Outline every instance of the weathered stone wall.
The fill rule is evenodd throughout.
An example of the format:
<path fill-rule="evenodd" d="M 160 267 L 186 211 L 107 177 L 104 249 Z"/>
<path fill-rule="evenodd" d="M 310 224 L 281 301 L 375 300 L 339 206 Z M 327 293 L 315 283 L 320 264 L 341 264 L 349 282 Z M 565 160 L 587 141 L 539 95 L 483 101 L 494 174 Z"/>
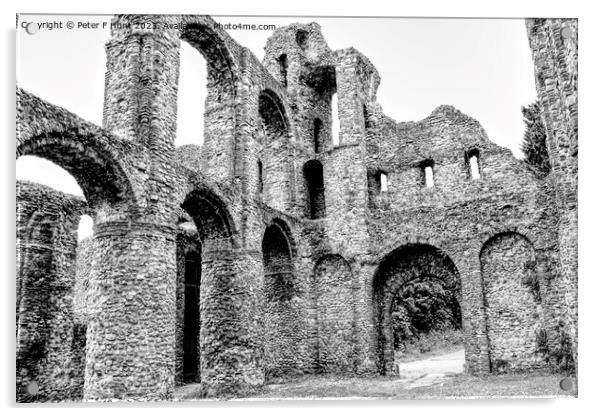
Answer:
<path fill-rule="evenodd" d="M 45 186 L 19 180 L 17 184 L 17 301 L 16 362 L 17 400 L 22 402 L 39 401 L 79 400 L 82 396 L 83 381 L 82 342 L 82 333 L 74 311 L 77 228 L 80 217 L 87 211 L 86 203 L 80 198 L 59 192 Z"/>
<path fill-rule="evenodd" d="M 527 369 L 542 367 L 544 364 L 542 356 L 536 354 L 537 348 L 536 334 L 542 322 L 542 310 L 539 287 L 534 285 L 536 260 L 533 248 L 529 241 L 517 233 L 498 234 L 486 243 L 480 255 L 486 313 L 487 334 L 489 343 L 491 370 L 495 372 L 511 371 L 516 368 Z"/>
<path fill-rule="evenodd" d="M 578 257 L 577 244 L 578 148 L 578 26 L 577 19 L 527 19 L 526 24 L 535 70 L 534 72 L 538 97 L 543 109 L 543 119 L 547 135 L 547 147 L 552 169 L 551 177 L 559 213 L 558 240 L 559 259 L 562 279 L 564 283 L 564 301 L 566 305 L 566 317 L 573 347 L 573 357 L 577 360 L 577 279 Z"/>
<path fill-rule="evenodd" d="M 519 230 L 529 235 L 541 255 L 537 259 L 540 280 L 555 287 L 559 284 L 557 264 L 547 253 L 556 251 L 556 210 L 548 179 L 538 180 L 521 161 L 514 159 L 510 152 L 490 142 L 479 123 L 450 106 L 441 106 L 423 121 L 398 124 L 383 115 L 378 106 L 368 109 L 369 128 L 367 134 L 369 188 L 370 228 L 374 261 L 407 242 L 421 242 L 430 244 L 450 254 L 462 277 L 462 311 L 468 369 L 475 372 L 490 371 L 490 362 L 479 255 L 486 240 L 497 233 Z M 558 317 L 558 295 L 551 289 L 544 293 L 545 312 L 541 316 L 541 325 L 552 327 L 552 317 Z M 427 187 L 424 181 L 425 160 L 430 162 L 434 172 L 434 187 Z M 478 156 L 479 178 L 473 178 L 470 173 L 468 156 L 473 154 Z M 388 179 L 388 190 L 381 193 L 374 175 L 385 172 Z"/>
<path fill-rule="evenodd" d="M 317 325 L 318 339 L 316 355 L 316 361 L 317 371 L 325 373 L 354 373 L 357 369 L 356 333 L 357 311 L 357 287 L 354 283 L 351 267 L 343 257 L 336 255 L 327 255 L 317 262 L 314 274 L 315 283 L 313 288 L 316 301 Z"/>
<path fill-rule="evenodd" d="M 393 372 L 388 290 L 427 272 L 459 278 L 467 365 L 470 372 L 491 372 L 491 362 L 509 358 L 511 370 L 530 369 L 541 364 L 530 352 L 535 329 L 553 330 L 569 309 L 576 315 L 576 130 L 576 80 L 576 44 L 567 43 L 565 54 L 555 43 L 559 25 L 538 21 L 530 33 L 537 68 L 544 68 L 544 79 L 570 79 L 562 97 L 553 96 L 555 82 L 544 81 L 548 130 L 566 129 L 566 135 L 557 134 L 552 176 L 537 178 L 510 151 L 492 143 L 478 122 L 449 105 L 437 107 L 429 117 L 417 122 L 399 123 L 384 115 L 375 97 L 381 77 L 366 56 L 352 48 L 332 52 L 315 23 L 290 25 L 276 30 L 267 41 L 263 63 L 237 43 L 208 16 L 157 16 L 117 15 L 114 22 L 130 24 L 113 28 L 108 44 L 103 129 L 19 89 L 16 156 L 32 154 L 50 159 L 72 173 L 82 188 L 95 220 L 94 237 L 81 246 L 75 304 L 77 324 L 87 328 L 84 396 L 85 400 L 160 400 L 172 398 L 175 384 L 184 381 L 184 356 L 196 356 L 195 348 L 184 348 L 185 328 L 198 312 L 198 376 L 204 396 L 240 395 L 276 376 L 286 377 L 313 372 L 371 374 Z M 208 62 L 208 82 L 203 146 L 188 145 L 175 149 L 180 42 L 189 42 Z M 198 311 L 186 312 L 186 251 L 192 246 L 200 252 L 201 270 Z M 515 299 L 527 299 L 530 292 L 520 282 L 527 262 L 539 288 L 540 302 L 515 304 Z M 415 245 L 432 249 L 414 262 L 396 252 Z M 518 233 L 530 242 L 529 251 L 518 238 L 491 246 L 487 242 L 507 233 Z M 469 157 L 478 157 L 479 178 L 470 175 Z M 519 329 L 528 342 L 514 342 L 505 335 Z M 433 168 L 434 186 L 426 186 L 425 165 Z M 575 139 L 570 163 L 562 144 Z M 138 24 L 150 21 L 169 25 L 142 29 Z M 336 117 L 340 123 L 338 142 L 331 136 Z M 501 296 L 490 288 L 507 281 Z M 380 191 L 381 174 L 386 176 L 388 190 Z M 19 274 L 27 267 L 18 251 Z M 338 114 L 332 114 L 334 96 L 338 101 Z M 508 317 L 521 316 L 518 328 Z M 493 318 L 504 309 L 504 319 Z M 39 252 L 41 262 L 49 253 Z"/>

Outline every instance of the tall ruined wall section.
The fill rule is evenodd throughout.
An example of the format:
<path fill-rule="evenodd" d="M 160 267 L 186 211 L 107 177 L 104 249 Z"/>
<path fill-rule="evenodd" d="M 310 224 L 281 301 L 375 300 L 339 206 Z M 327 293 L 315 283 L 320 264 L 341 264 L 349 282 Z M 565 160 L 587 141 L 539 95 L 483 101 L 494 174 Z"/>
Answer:
<path fill-rule="evenodd" d="M 550 328 L 550 334 L 563 313 L 559 305 L 564 292 L 559 274 L 556 253 L 558 249 L 555 236 L 557 216 L 550 178 L 540 180 L 534 176 L 523 162 L 515 159 L 509 150 L 491 143 L 478 122 L 450 106 L 440 106 L 426 119 L 416 122 L 398 123 L 383 115 L 377 106 L 367 115 L 369 204 L 370 208 L 371 260 L 376 263 L 387 253 L 400 246 L 417 243 L 428 244 L 442 250 L 452 258 L 461 275 L 463 323 L 468 370 L 479 372 L 500 369 L 524 369 L 540 367 L 545 357 L 532 358 L 538 346 L 534 334 L 543 327 Z M 542 294 L 542 301 L 537 303 L 522 282 L 519 274 L 507 269 L 504 276 L 518 289 L 524 290 L 534 309 L 523 310 L 524 301 L 511 289 L 502 292 L 487 288 L 487 273 L 483 271 L 484 262 L 491 262 L 489 255 L 482 257 L 482 250 L 488 240 L 504 232 L 525 236 L 537 257 L 536 279 Z M 511 332 L 518 331 L 517 324 L 528 333 L 527 342 L 518 346 L 505 337 L 493 337 L 492 328 L 500 326 Z M 519 315 L 504 320 L 486 312 L 497 302 L 504 302 L 504 309 Z M 478 160 L 478 177 L 472 177 L 469 158 L 474 155 Z M 501 359 L 494 351 L 501 350 L 523 351 L 520 359 L 507 353 Z M 433 186 L 427 186 L 425 179 L 425 166 L 432 166 Z M 497 259 L 510 255 L 514 249 L 511 245 L 493 256 Z M 379 183 L 381 173 L 386 174 L 388 189 L 382 193 Z M 526 267 L 529 259 L 525 258 L 520 267 Z M 524 316 L 528 323 L 518 324 Z"/>
<path fill-rule="evenodd" d="M 374 67 L 363 55 L 352 48 L 333 52 L 324 40 L 319 24 L 294 24 L 278 29 L 268 40 L 263 65 L 286 89 L 286 100 L 291 110 L 291 126 L 295 131 L 292 156 L 295 188 L 295 204 L 290 213 L 300 218 L 303 238 L 297 243 L 299 259 L 296 271 L 298 278 L 304 279 L 309 290 L 305 297 L 308 307 L 309 342 L 312 347 L 313 372 L 351 372 L 376 371 L 365 353 L 368 341 L 366 331 L 359 332 L 357 328 L 369 326 L 371 319 L 365 294 L 370 292 L 366 285 L 360 283 L 360 260 L 366 249 L 368 239 L 366 220 L 367 197 L 363 109 L 374 100 L 380 78 Z M 341 126 L 337 137 L 333 137 L 333 125 L 337 121 Z M 333 100 L 338 100 L 338 114 L 333 114 Z"/>
<path fill-rule="evenodd" d="M 578 266 L 577 235 L 578 226 L 577 215 L 578 180 L 578 27 L 576 19 L 527 19 L 526 26 L 535 69 L 535 80 L 539 100 L 543 110 L 543 119 L 547 135 L 547 146 L 551 164 L 551 178 L 554 189 L 559 212 L 558 237 L 562 276 L 566 288 L 565 293 L 566 312 L 573 346 L 573 356 L 577 358 L 577 296 Z"/>
<path fill-rule="evenodd" d="M 23 181 L 17 181 L 17 309 L 16 372 L 18 401 L 52 401 L 81 399 L 83 388 L 83 360 L 85 344 L 85 333 L 81 329 L 74 306 L 75 293 L 77 232 L 80 217 L 87 211 L 86 203 L 80 198 L 62 193 L 42 185 Z"/>

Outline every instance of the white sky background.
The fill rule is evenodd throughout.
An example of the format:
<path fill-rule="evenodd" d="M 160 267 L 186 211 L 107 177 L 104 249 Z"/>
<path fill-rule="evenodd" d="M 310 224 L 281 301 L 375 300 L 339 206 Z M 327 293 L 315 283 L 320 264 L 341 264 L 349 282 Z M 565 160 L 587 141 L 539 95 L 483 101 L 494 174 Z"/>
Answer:
<path fill-rule="evenodd" d="M 331 49 L 340 49 L 352 46 L 368 57 L 382 76 L 377 99 L 387 115 L 399 121 L 420 120 L 429 115 L 439 104 L 451 104 L 481 123 L 492 141 L 511 149 L 517 157 L 522 157 L 519 148 L 524 129 L 520 107 L 536 99 L 533 68 L 524 20 L 520 19 L 444 19 L 245 17 L 214 17 L 218 23 L 274 24 L 280 27 L 295 22 L 318 22 Z M 52 103 L 63 107 L 101 126 L 106 62 L 104 45 L 109 36 L 109 29 L 69 29 L 41 30 L 32 36 L 20 28 L 17 35 L 17 79 L 20 87 Z M 181 52 L 180 88 L 178 102 L 178 129 L 176 146 L 189 143 L 201 144 L 206 77 L 205 61 L 199 53 L 184 43 Z M 74 179 L 66 172 L 49 162 L 33 157 L 22 157 L 17 162 L 17 178 L 39 182 L 69 193 L 82 194 Z M 228 33 L 240 44 L 249 48 L 261 61 L 264 54 L 263 48 L 272 31 L 254 31 L 232 30 Z M 46 16 L 22 15 L 20 21 L 44 22 L 49 21 L 73 21 L 110 22 L 110 16 Z"/>

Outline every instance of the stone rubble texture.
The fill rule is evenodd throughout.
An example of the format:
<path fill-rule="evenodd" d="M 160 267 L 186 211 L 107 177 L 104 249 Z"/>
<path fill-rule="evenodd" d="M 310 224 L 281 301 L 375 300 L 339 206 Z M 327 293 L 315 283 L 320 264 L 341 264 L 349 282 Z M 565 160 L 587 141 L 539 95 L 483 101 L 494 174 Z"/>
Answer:
<path fill-rule="evenodd" d="M 117 15 L 108 45 L 103 126 L 99 127 L 18 88 L 16 157 L 33 155 L 49 159 L 72 174 L 84 192 L 85 201 L 36 184 L 17 182 L 17 401 L 87 400 L 169 400 L 190 371 L 206 397 L 240 396 L 272 380 L 317 373 L 360 375 L 394 374 L 390 311 L 392 298 L 408 280 L 432 275 L 460 288 L 467 372 L 530 371 L 547 366 L 537 350 L 536 332 L 545 329 L 554 343 L 559 321 L 569 327 L 576 359 L 577 335 L 577 25 L 575 20 L 539 19 L 527 20 L 527 38 L 533 51 L 538 93 L 544 109 L 553 173 L 539 179 L 508 150 L 491 142 L 478 122 L 450 106 L 440 106 L 421 122 L 398 122 L 384 115 L 375 97 L 381 79 L 369 59 L 353 48 L 331 51 L 316 23 L 278 27 L 267 41 L 263 63 L 206 16 Z M 204 111 L 204 143 L 175 148 L 180 42 L 188 42 L 205 57 L 208 67 L 208 91 Z M 186 268 L 200 266 L 197 311 L 188 317 Z M 77 220 L 85 213 L 94 218 L 94 236 L 77 244 Z M 338 99 L 339 138 L 333 141 L 332 99 Z M 468 159 L 477 154 L 481 178 L 471 179 Z M 433 166 L 434 187 L 425 187 L 424 166 Z M 172 29 L 140 27 L 147 21 L 175 24 Z M 381 173 L 387 175 L 388 191 L 380 192 Z M 37 395 L 30 392 L 33 381 L 41 387 Z M 191 322 L 198 322 L 194 332 L 186 334 Z M 185 363 L 196 356 L 195 366 Z"/>

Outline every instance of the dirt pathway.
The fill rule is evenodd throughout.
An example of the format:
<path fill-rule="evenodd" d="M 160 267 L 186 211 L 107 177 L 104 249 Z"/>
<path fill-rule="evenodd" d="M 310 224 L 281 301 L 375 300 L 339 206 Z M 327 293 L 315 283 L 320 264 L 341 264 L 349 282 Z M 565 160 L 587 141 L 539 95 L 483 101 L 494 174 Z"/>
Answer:
<path fill-rule="evenodd" d="M 463 372 L 465 359 L 464 354 L 464 348 L 460 350 L 442 355 L 433 356 L 423 360 L 400 363 L 398 362 L 400 378 L 398 382 L 403 383 L 405 388 L 411 388 L 430 385 L 435 383 L 448 376 L 454 375 Z"/>
<path fill-rule="evenodd" d="M 396 379 L 386 378 L 345 378 L 322 376 L 309 377 L 280 384 L 269 384 L 264 387 L 265 391 L 257 396 L 238 400 L 262 400 L 268 398 L 277 398 L 314 397 L 329 398 L 323 396 L 325 391 L 329 392 L 328 396 L 334 399 L 343 397 L 347 399 L 367 397 L 393 397 L 401 390 L 408 390 L 417 387 L 428 386 L 442 381 L 447 377 L 463 372 L 464 360 L 464 349 L 450 353 L 434 356 L 421 360 L 402 363 L 398 363 L 400 371 L 400 378 Z M 193 400 L 198 396 L 200 388 L 199 383 L 176 387 L 175 400 Z"/>

